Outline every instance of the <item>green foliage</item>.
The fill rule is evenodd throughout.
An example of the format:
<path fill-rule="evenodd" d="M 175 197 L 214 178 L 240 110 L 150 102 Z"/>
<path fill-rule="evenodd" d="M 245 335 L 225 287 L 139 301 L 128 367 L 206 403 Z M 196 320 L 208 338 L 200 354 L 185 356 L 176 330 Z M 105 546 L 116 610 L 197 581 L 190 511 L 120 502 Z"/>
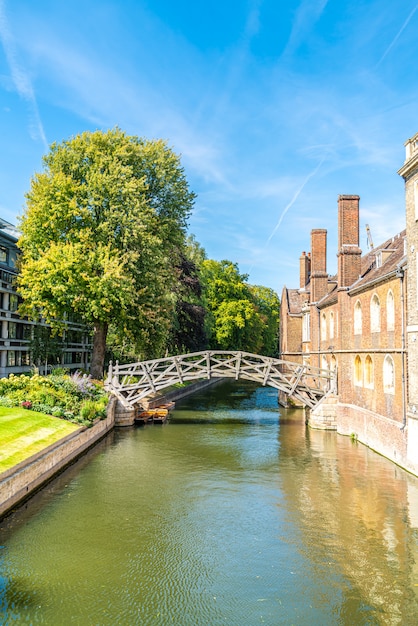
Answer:
<path fill-rule="evenodd" d="M 33 411 L 44 413 L 72 421 L 101 419 L 106 416 L 106 409 L 108 398 L 102 386 L 92 381 L 90 377 L 76 373 L 72 376 L 54 373 L 53 375 L 47 376 L 36 375 L 29 377 L 25 375 L 17 376 L 12 374 L 7 378 L 0 379 L 0 406 L 27 406 Z M 91 406 L 86 415 L 85 405 Z"/>
<path fill-rule="evenodd" d="M 174 354 L 184 352 L 193 352 L 203 350 L 207 347 L 207 340 L 205 330 L 205 319 L 206 311 L 202 299 L 202 287 L 199 270 L 195 263 L 183 253 L 176 268 L 178 275 L 178 279 L 173 293 L 175 298 L 175 314 L 168 346 L 168 351 Z"/>
<path fill-rule="evenodd" d="M 280 301 L 278 295 L 270 288 L 262 286 L 249 286 L 255 305 L 262 322 L 262 334 L 263 354 L 271 356 L 276 356 L 278 352 L 280 311 Z"/>
<path fill-rule="evenodd" d="M 171 269 L 177 260 L 177 250 L 184 244 L 186 223 L 194 202 L 194 194 L 190 192 L 179 158 L 163 141 L 150 141 L 127 135 L 117 128 L 106 132 L 86 132 L 60 144 L 55 143 L 44 159 L 44 171 L 34 176 L 27 198 L 26 209 L 20 224 L 22 235 L 18 243 L 22 251 L 18 289 L 24 301 L 20 312 L 36 320 L 40 314 L 56 329 L 67 314 L 74 313 L 94 329 L 95 337 L 92 361 L 95 365 L 95 378 L 102 374 L 107 327 L 111 324 L 117 337 L 126 337 L 145 358 L 162 353 L 169 332 L 173 308 L 172 288 L 176 278 Z"/>
<path fill-rule="evenodd" d="M 48 363 L 55 363 L 59 361 L 62 351 L 63 344 L 62 337 L 52 331 L 52 329 L 46 326 L 40 325 L 36 325 L 33 329 L 33 335 L 29 345 L 33 363 L 40 367 L 42 363 L 46 367 Z"/>
<path fill-rule="evenodd" d="M 210 339 L 210 347 L 228 350 L 239 350 L 270 355 L 276 355 L 278 344 L 278 330 L 280 303 L 278 297 L 273 290 L 265 287 L 252 286 L 247 284 L 247 275 L 240 273 L 237 265 L 226 259 L 220 262 L 205 259 L 201 264 L 201 274 L 204 287 L 204 301 L 208 310 L 207 321 L 207 332 Z"/>

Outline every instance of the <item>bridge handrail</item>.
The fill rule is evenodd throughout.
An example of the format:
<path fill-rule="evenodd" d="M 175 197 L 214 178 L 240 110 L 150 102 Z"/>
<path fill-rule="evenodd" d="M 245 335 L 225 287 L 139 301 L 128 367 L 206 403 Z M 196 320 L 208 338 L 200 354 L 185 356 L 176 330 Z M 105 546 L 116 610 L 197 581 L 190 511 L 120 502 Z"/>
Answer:
<path fill-rule="evenodd" d="M 273 357 L 269 357 L 241 351 L 208 350 L 127 364 L 110 363 L 105 387 L 112 392 L 127 406 L 133 406 L 146 396 L 159 391 L 175 383 L 205 378 L 221 377 L 240 378 L 256 381 L 263 385 L 273 386 L 287 394 L 292 395 L 312 408 L 332 388 L 336 386 L 336 372 L 301 363 L 287 361 Z"/>

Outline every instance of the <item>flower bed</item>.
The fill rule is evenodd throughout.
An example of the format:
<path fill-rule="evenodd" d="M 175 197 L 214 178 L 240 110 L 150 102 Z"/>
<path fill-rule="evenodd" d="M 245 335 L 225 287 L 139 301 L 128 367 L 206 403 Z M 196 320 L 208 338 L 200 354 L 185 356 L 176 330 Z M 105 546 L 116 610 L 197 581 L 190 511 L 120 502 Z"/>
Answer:
<path fill-rule="evenodd" d="M 106 409 L 108 401 L 108 396 L 104 390 L 102 384 L 79 372 L 69 375 L 58 369 L 48 376 L 41 376 L 37 374 L 16 376 L 12 374 L 7 378 L 0 379 L 0 406 L 11 407 L 21 406 L 22 408 L 47 414 L 80 424 L 89 426 L 98 418 L 102 419 L 106 417 Z"/>

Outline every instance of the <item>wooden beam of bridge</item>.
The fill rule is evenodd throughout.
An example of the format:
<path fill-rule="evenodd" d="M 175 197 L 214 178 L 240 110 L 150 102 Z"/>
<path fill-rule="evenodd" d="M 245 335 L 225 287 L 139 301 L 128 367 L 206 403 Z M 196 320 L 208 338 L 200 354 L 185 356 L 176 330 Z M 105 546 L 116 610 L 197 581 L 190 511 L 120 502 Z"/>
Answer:
<path fill-rule="evenodd" d="M 311 409 L 315 408 L 322 398 L 336 389 L 336 372 L 307 365 L 244 352 L 226 351 L 203 351 L 123 365 L 110 363 L 105 388 L 117 396 L 124 406 L 132 408 L 148 396 L 175 384 L 202 379 L 225 378 L 243 379 L 257 382 L 264 386 L 270 386 L 294 398 Z"/>

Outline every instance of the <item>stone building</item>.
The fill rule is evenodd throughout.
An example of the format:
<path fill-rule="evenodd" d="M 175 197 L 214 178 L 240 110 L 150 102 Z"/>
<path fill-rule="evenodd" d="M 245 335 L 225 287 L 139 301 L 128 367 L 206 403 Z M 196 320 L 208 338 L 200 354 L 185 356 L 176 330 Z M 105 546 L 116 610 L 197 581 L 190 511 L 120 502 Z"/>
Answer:
<path fill-rule="evenodd" d="M 0 377 L 5 377 L 12 373 L 22 373 L 31 369 L 32 363 L 30 348 L 35 329 L 41 325 L 20 317 L 17 311 L 19 303 L 19 299 L 14 286 L 14 282 L 17 275 L 17 260 L 19 252 L 16 244 L 19 237 L 19 233 L 14 226 L 0 218 L 0 321 L 1 325 L 0 346 Z M 91 339 L 84 325 L 68 320 L 64 334 L 59 364 L 71 369 L 87 368 L 89 364 L 91 351 Z"/>
<path fill-rule="evenodd" d="M 281 314 L 281 358 L 337 371 L 338 384 L 336 396 L 327 400 L 308 416 L 311 427 L 336 429 L 339 433 L 352 436 L 412 472 L 418 475 L 418 179 L 418 134 L 406 143 L 406 160 L 399 172 L 406 181 L 406 229 L 363 255 L 359 245 L 359 195 L 341 195 L 338 199 L 338 261 L 337 274 L 330 276 L 327 271 L 327 232 L 323 229 L 311 230 L 311 251 L 300 256 L 300 288 L 283 288 Z"/>

